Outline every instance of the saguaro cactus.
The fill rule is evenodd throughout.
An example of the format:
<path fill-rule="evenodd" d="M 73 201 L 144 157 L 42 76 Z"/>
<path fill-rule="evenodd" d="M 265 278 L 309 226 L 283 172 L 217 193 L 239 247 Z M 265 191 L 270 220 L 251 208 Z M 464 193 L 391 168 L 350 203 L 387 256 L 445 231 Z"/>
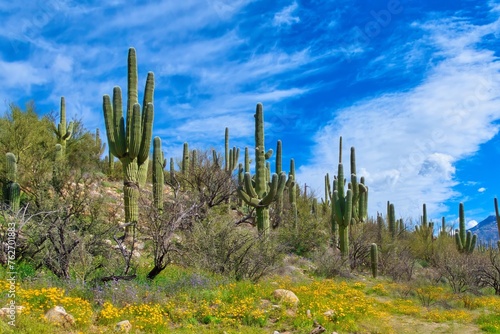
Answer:
<path fill-rule="evenodd" d="M 428 222 L 427 216 L 426 205 L 424 202 L 423 207 L 423 214 L 421 220 L 421 225 L 419 226 L 415 226 L 416 233 L 425 241 L 432 241 L 433 237 L 434 229 L 434 223 L 432 222 Z"/>
<path fill-rule="evenodd" d="M 139 190 L 146 180 L 149 152 L 151 144 L 154 110 L 153 103 L 154 79 L 153 73 L 149 72 L 147 77 L 142 109 L 138 101 L 137 79 L 138 75 L 135 49 L 130 48 L 128 56 L 128 90 L 126 120 L 123 115 L 121 87 L 114 87 L 112 104 L 109 96 L 104 94 L 103 101 L 104 116 L 109 148 L 111 153 L 121 161 L 123 166 L 124 186 L 125 219 L 127 223 L 138 222 L 138 206 Z"/>
<path fill-rule="evenodd" d="M 189 172 L 190 165 L 189 162 L 190 158 L 189 151 L 189 146 L 187 142 L 186 141 L 183 145 L 183 154 L 181 166 L 181 172 L 186 178 Z"/>
<path fill-rule="evenodd" d="M 54 131 L 56 135 L 58 143 L 60 144 L 64 153 L 66 147 L 67 141 L 71 138 L 74 124 L 71 121 L 68 125 L 66 122 L 66 111 L 65 98 L 61 96 L 60 109 L 60 121 L 56 128 L 54 125 Z"/>
<path fill-rule="evenodd" d="M 153 200 L 155 208 L 161 213 L 163 210 L 163 198 L 164 176 L 164 169 L 166 165 L 166 161 L 163 154 L 161 146 L 161 141 L 160 137 L 155 137 L 153 141 L 153 168 L 152 172 L 153 184 Z"/>
<path fill-rule="evenodd" d="M 100 159 L 101 155 L 103 154 L 105 149 L 105 145 L 102 141 L 100 137 L 100 132 L 99 128 L 96 128 L 95 133 L 95 144 L 97 157 Z"/>
<path fill-rule="evenodd" d="M 295 166 L 294 159 L 290 159 L 290 167 L 288 179 L 286 185 L 289 195 L 289 200 L 291 207 L 293 218 L 293 225 L 295 230 L 297 230 L 298 226 L 297 200 L 297 191 L 295 175 Z"/>
<path fill-rule="evenodd" d="M 446 221 L 444 216 L 442 217 L 441 228 L 439 236 L 443 237 L 447 236 L 446 225 Z"/>
<path fill-rule="evenodd" d="M 14 154 L 9 151 L 6 155 L 7 179 L 7 181 L 3 188 L 3 195 L 5 203 L 9 206 L 12 211 L 15 212 L 19 210 L 20 202 L 20 187 L 17 181 L 17 160 Z"/>
<path fill-rule="evenodd" d="M 356 169 L 355 148 L 351 146 L 350 162 L 350 166 L 351 178 L 350 187 L 353 192 L 352 217 L 353 221 L 357 223 L 364 222 L 367 217 L 367 195 L 368 189 L 364 183 L 364 177 L 360 177 L 360 182 L 358 182 L 358 178 L 356 173 Z"/>
<path fill-rule="evenodd" d="M 397 230 L 395 213 L 395 209 L 394 204 L 388 201 L 387 204 L 387 223 L 389 232 L 393 240 L 395 238 L 397 234 Z"/>
<path fill-rule="evenodd" d="M 353 193 L 352 189 L 348 189 L 345 192 L 345 183 L 342 160 L 342 137 L 340 137 L 339 152 L 339 157 L 338 172 L 336 177 L 334 180 L 334 190 L 332 194 L 332 199 L 331 203 L 332 207 L 332 224 L 336 224 L 338 227 L 339 243 L 340 251 L 343 257 L 348 257 L 349 253 L 349 225 L 351 224 L 353 199 Z M 334 225 L 331 230 L 335 230 Z"/>
<path fill-rule="evenodd" d="M 225 130 L 225 171 L 233 173 L 232 172 L 237 168 L 238 164 L 239 154 L 240 153 L 239 148 L 234 147 L 231 149 L 229 149 L 229 128 L 226 127 Z"/>
<path fill-rule="evenodd" d="M 459 207 L 459 228 L 455 232 L 455 239 L 458 250 L 463 253 L 471 254 L 475 247 L 477 239 L 477 235 L 475 233 L 473 236 L 471 231 L 466 231 L 465 223 L 464 210 L 464 204 L 460 202 Z"/>
<path fill-rule="evenodd" d="M 266 160 L 272 156 L 272 149 L 266 152 L 264 142 L 264 120 L 262 104 L 258 103 L 256 108 L 255 119 L 255 175 L 254 180 L 248 171 L 245 172 L 243 185 L 239 186 L 237 192 L 239 197 L 249 205 L 256 208 L 256 216 L 258 231 L 267 238 L 269 233 L 270 224 L 269 217 L 269 207 L 272 202 L 276 201 L 278 195 L 283 192 L 286 182 L 286 175 L 283 171 L 279 175 L 274 173 L 270 180 L 268 176 L 269 172 L 266 166 Z"/>

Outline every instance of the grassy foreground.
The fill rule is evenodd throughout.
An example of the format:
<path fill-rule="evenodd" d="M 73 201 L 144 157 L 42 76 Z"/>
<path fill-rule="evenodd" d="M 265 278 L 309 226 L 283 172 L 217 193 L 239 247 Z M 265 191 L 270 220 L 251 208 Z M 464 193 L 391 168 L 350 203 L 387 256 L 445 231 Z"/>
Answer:
<path fill-rule="evenodd" d="M 7 324 L 7 320 L 0 321 L 0 333 L 113 333 L 117 322 L 128 319 L 133 327 L 131 333 L 271 333 L 275 331 L 294 333 L 309 333 L 313 328 L 314 320 L 326 328 L 326 333 L 447 333 L 500 333 L 500 297 L 492 295 L 475 296 L 468 294 L 453 294 L 443 285 L 426 285 L 395 283 L 362 275 L 347 279 L 322 279 L 303 276 L 299 279 L 290 277 L 269 277 L 257 283 L 245 281 L 231 281 L 226 278 L 211 276 L 172 266 L 152 283 L 147 281 L 115 282 L 99 287 L 58 282 L 51 278 L 23 279 L 16 287 L 16 304 L 24 307 L 21 314 L 17 315 L 15 328 Z M 63 329 L 46 322 L 43 316 L 46 311 L 57 305 L 63 306 L 76 319 L 76 328 Z M 292 290 L 301 301 L 296 305 L 273 299 L 272 292 L 278 288 Z M 8 283 L 4 279 L 0 283 L 0 305 L 7 304 Z"/>

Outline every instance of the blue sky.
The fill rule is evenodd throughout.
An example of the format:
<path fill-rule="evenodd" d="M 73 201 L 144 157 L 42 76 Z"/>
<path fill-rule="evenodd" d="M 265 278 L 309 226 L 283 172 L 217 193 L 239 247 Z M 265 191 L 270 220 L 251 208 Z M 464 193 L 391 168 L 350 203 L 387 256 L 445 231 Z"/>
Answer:
<path fill-rule="evenodd" d="M 291 157 L 296 160 L 299 183 L 305 183 L 322 196 L 325 173 L 336 174 L 339 136 L 343 135 L 345 160 L 350 146 L 356 146 L 358 174 L 364 175 L 370 189 L 369 213 L 384 212 L 387 200 L 395 203 L 397 216 L 419 218 L 422 203 L 427 203 L 429 215 L 437 220 L 444 215 L 452 224 L 458 213 L 458 203 L 464 201 L 468 220 L 481 220 L 493 212 L 493 197 L 500 195 L 499 160 L 500 80 L 499 71 L 500 3 L 493 1 L 267 1 L 231 0 L 138 1 L 114 0 L 110 1 L 34 0 L 30 1 L 4 1 L 0 3 L 0 97 L 5 111 L 9 102 L 21 104 L 34 99 L 41 114 L 57 109 L 61 95 L 66 97 L 68 116 L 82 120 L 88 129 L 100 128 L 103 134 L 102 95 L 111 93 L 114 86 L 126 87 L 126 56 L 130 45 L 137 49 L 141 88 L 149 71 L 154 71 L 156 79 L 154 134 L 162 138 L 166 156 L 180 157 L 183 142 L 187 141 L 193 149 L 223 148 L 224 127 L 229 126 L 232 146 L 253 147 L 253 116 L 257 102 L 264 103 L 267 148 L 274 148 L 278 139 L 283 140 L 285 166 Z"/>

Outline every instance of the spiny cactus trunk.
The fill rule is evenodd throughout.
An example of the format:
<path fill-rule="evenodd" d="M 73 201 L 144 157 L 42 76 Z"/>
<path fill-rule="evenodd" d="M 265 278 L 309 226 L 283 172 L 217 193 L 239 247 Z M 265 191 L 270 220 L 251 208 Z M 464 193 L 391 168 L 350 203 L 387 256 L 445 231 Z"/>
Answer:
<path fill-rule="evenodd" d="M 269 209 L 268 207 L 259 207 L 261 208 L 256 208 L 256 213 L 257 225 L 258 231 L 262 231 L 263 235 L 267 236 L 270 228 Z"/>
<path fill-rule="evenodd" d="M 340 251 L 343 257 L 348 257 L 349 255 L 349 225 L 339 225 L 338 233 L 339 237 L 339 245 Z"/>
<path fill-rule="evenodd" d="M 124 193 L 125 215 L 125 220 L 128 224 L 128 222 L 137 222 L 139 218 L 139 211 L 138 202 L 140 191 L 138 177 L 138 165 L 136 159 L 131 160 L 127 158 L 122 159 L 122 163 L 124 176 L 124 182 L 123 189 Z"/>

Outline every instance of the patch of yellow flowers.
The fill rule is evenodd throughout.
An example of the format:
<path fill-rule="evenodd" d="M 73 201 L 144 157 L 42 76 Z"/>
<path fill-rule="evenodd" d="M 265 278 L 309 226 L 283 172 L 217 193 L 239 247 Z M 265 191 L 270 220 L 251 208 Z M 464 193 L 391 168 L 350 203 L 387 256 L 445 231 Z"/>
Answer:
<path fill-rule="evenodd" d="M 98 314 L 98 320 L 100 324 L 107 325 L 112 325 L 123 320 L 129 320 L 133 327 L 142 330 L 155 331 L 153 330 L 165 327 L 168 323 L 168 318 L 163 307 L 158 304 L 135 304 L 127 305 L 121 309 L 109 302 L 105 302 L 101 310 Z"/>
<path fill-rule="evenodd" d="M 82 298 L 66 296 L 64 290 L 59 288 L 54 287 L 37 289 L 24 289 L 18 284 L 16 284 L 16 304 L 22 307 L 22 314 L 32 316 L 36 318 L 43 319 L 44 314 L 50 309 L 56 306 L 61 306 L 74 317 L 77 325 L 82 326 L 88 326 L 92 321 L 93 310 L 90 303 Z M 2 295 L 6 292 L 10 285 L 5 281 L 0 281 L 0 284 Z"/>

